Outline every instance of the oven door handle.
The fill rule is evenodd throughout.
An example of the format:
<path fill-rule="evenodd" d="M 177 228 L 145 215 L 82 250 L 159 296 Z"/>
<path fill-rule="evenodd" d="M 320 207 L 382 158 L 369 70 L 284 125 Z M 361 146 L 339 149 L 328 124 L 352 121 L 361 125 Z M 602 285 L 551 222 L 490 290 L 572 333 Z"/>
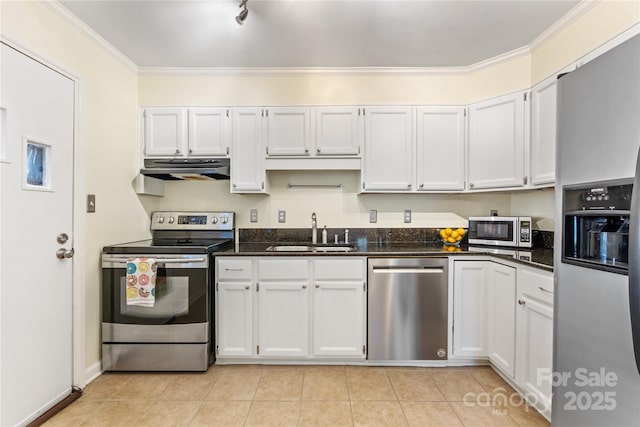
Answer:
<path fill-rule="evenodd" d="M 160 258 L 146 257 L 155 259 L 158 264 L 174 263 L 187 264 L 203 262 L 207 261 L 207 258 L 202 257 L 196 258 Z M 103 256 L 102 261 L 105 262 L 119 263 L 125 265 L 132 258 L 104 257 Z"/>

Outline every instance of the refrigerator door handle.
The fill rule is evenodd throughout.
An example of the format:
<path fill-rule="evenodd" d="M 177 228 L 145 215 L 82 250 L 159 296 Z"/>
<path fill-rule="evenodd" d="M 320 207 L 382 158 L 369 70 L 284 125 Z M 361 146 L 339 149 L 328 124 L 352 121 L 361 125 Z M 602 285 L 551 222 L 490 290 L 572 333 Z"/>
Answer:
<path fill-rule="evenodd" d="M 639 374 L 640 372 L 640 152 L 639 150 L 633 186 L 630 212 L 629 241 L 628 251 L 629 263 L 628 275 L 629 279 L 629 299 L 633 342 L 636 364 Z"/>

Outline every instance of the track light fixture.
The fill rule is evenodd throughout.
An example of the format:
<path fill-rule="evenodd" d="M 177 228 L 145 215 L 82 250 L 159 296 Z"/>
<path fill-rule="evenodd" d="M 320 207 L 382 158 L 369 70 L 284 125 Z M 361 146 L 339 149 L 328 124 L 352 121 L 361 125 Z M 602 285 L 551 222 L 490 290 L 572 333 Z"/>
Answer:
<path fill-rule="evenodd" d="M 238 24 L 239 25 L 243 25 L 243 24 L 246 19 L 248 15 L 247 2 L 249 0 L 241 0 L 240 6 L 238 7 L 243 8 L 235 19 Z"/>

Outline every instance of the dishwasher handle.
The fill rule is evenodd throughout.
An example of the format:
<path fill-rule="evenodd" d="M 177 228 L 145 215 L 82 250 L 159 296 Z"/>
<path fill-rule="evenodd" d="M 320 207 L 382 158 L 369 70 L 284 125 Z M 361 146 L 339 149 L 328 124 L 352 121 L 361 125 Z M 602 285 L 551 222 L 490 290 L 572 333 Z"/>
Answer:
<path fill-rule="evenodd" d="M 399 273 L 414 274 L 444 274 L 444 267 L 417 267 L 401 266 L 373 266 L 372 269 L 375 274 L 381 273 L 384 274 L 395 274 Z"/>

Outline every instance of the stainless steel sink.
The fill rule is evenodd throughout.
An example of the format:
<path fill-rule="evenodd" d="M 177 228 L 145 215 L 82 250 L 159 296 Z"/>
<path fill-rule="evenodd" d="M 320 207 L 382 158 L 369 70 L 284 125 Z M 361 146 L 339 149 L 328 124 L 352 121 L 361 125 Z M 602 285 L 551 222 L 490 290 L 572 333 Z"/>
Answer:
<path fill-rule="evenodd" d="M 350 252 L 358 250 L 355 245 L 347 244 L 318 244 L 316 245 L 275 245 L 267 247 L 266 251 L 285 252 Z"/>

